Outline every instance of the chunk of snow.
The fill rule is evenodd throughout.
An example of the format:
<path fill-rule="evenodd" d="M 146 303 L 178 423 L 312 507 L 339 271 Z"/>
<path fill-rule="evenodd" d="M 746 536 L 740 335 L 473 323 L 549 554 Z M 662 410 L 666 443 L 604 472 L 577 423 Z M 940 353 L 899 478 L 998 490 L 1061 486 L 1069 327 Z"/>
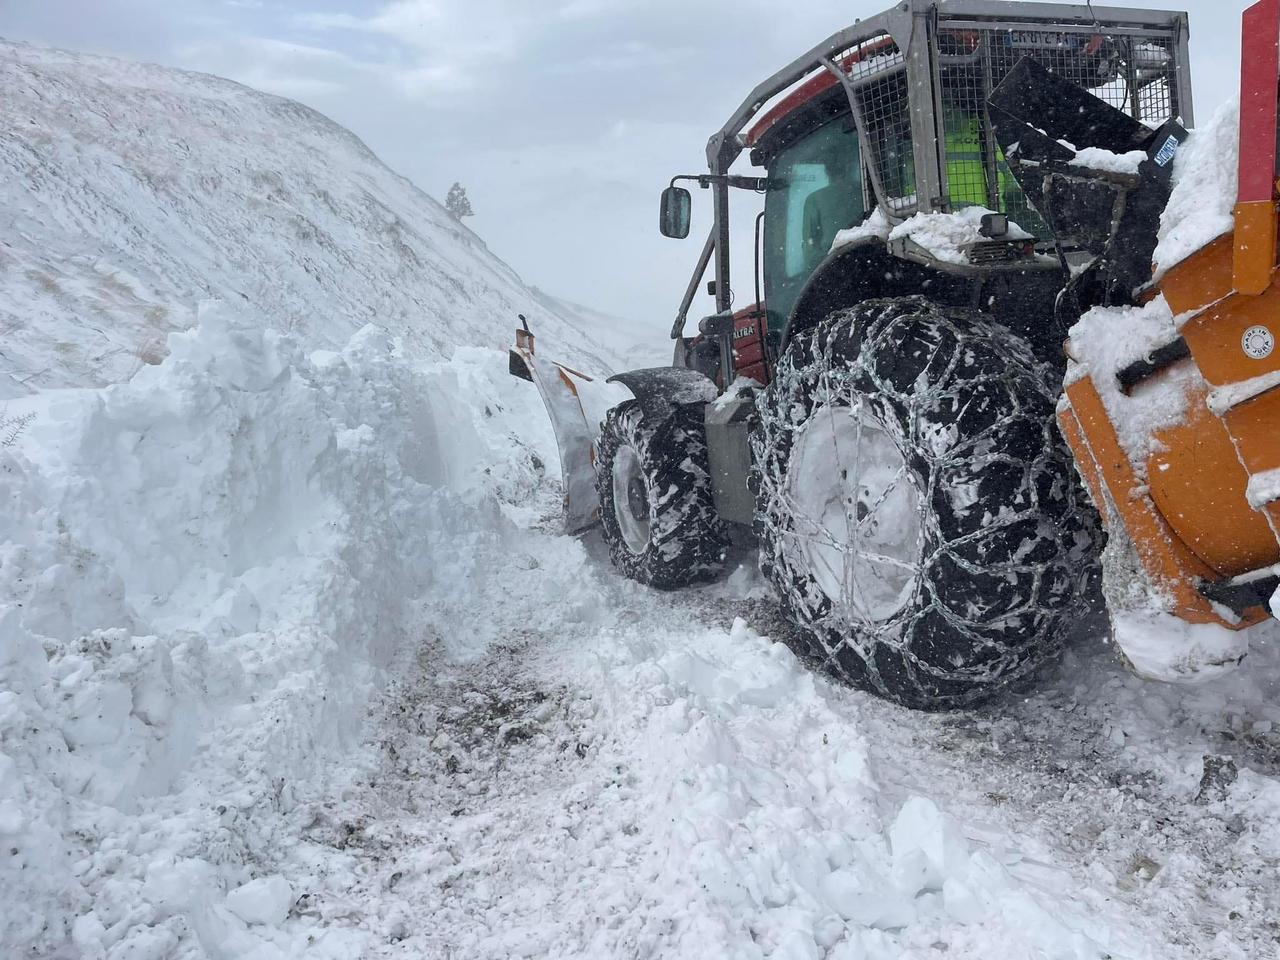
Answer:
<path fill-rule="evenodd" d="M 277 925 L 285 919 L 295 899 L 291 886 L 283 876 L 273 875 L 249 881 L 228 894 L 226 900 L 227 909 L 247 923 L 256 924 Z"/>
<path fill-rule="evenodd" d="M 1140 163 L 1147 159 L 1147 151 L 1137 150 L 1120 153 L 1115 153 L 1099 147 L 1090 147 L 1078 151 L 1074 157 L 1069 161 L 1069 165 L 1085 167 L 1090 169 L 1114 173 L 1138 175 Z"/>
<path fill-rule="evenodd" d="M 1013 241 L 1031 240 L 1033 236 L 1010 220 L 1008 234 L 1001 238 L 985 238 L 980 232 L 982 216 L 995 212 L 983 207 L 972 206 L 953 213 L 918 213 L 895 226 L 879 207 L 861 224 L 838 232 L 833 240 L 831 253 L 845 246 L 871 239 L 885 241 L 906 237 L 923 247 L 939 260 L 955 263 L 968 263 L 967 248 L 973 244 L 990 242 L 994 239 Z"/>
<path fill-rule="evenodd" d="M 1116 373 L 1134 362 L 1149 359 L 1155 350 L 1178 339 L 1174 319 L 1166 301 L 1160 295 L 1141 307 L 1096 307 L 1085 313 L 1069 331 L 1070 351 L 1075 361 L 1067 373 L 1068 383 L 1087 374 L 1091 376 L 1124 449 L 1139 476 L 1146 476 L 1146 463 L 1154 448 L 1154 433 L 1182 421 L 1187 411 L 1189 391 L 1203 387 L 1203 380 L 1192 364 L 1181 364 L 1136 385 L 1127 396 L 1121 389 Z"/>
<path fill-rule="evenodd" d="M 984 237 L 980 232 L 982 216 L 995 212 L 983 207 L 972 206 L 953 213 L 919 213 L 894 227 L 889 234 L 889 240 L 908 237 L 942 262 L 968 263 L 967 248 L 975 244 L 993 242 L 993 238 Z M 996 241 L 1021 241 L 1033 239 L 1032 235 L 1010 220 L 1008 234 Z"/>
<path fill-rule="evenodd" d="M 1280 386 L 1280 371 L 1273 371 L 1266 374 L 1222 386 L 1212 390 L 1207 399 L 1208 406 L 1216 414 L 1221 415 L 1239 405 L 1255 398 Z"/>
<path fill-rule="evenodd" d="M 1239 98 L 1235 97 L 1221 106 L 1207 125 L 1192 132 L 1177 154 L 1172 174 L 1173 190 L 1160 222 L 1157 246 L 1153 255 L 1157 281 L 1168 270 L 1218 237 L 1231 231 L 1234 225 L 1234 208 L 1238 195 L 1239 129 Z"/>
<path fill-rule="evenodd" d="M 969 855 L 966 843 L 952 822 L 942 814 L 931 800 L 915 795 L 902 806 L 889 831 L 890 844 L 893 857 L 893 879 L 903 892 L 913 895 L 926 890 L 940 891 L 946 878 L 964 874 L 968 867 Z"/>
<path fill-rule="evenodd" d="M 1280 500 L 1280 468 L 1252 474 L 1247 487 L 1247 495 L 1250 505 L 1256 509 L 1261 509 L 1268 505 Z"/>
<path fill-rule="evenodd" d="M 739 398 L 744 392 L 762 389 L 762 384 L 753 378 L 743 375 L 737 375 L 728 388 L 710 404 L 718 409 L 726 407 Z"/>
<path fill-rule="evenodd" d="M 1216 624 L 1194 624 L 1168 613 L 1153 608 L 1118 611 L 1112 610 L 1114 637 L 1118 645 L 1140 676 L 1160 681 L 1205 681 L 1221 675 L 1237 667 L 1249 650 L 1249 631 L 1235 631 Z"/>
<path fill-rule="evenodd" d="M 868 240 L 887 241 L 893 226 L 881 207 L 877 207 L 863 222 L 852 227 L 838 231 L 833 239 L 831 247 L 829 252 L 834 252 L 843 247 Z"/>

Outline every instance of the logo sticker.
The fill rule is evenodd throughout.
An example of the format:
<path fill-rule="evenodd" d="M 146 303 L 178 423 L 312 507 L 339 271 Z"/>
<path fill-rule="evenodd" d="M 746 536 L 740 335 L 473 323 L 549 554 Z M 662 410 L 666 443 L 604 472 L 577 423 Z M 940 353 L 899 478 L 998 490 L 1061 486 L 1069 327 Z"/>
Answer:
<path fill-rule="evenodd" d="M 1261 360 L 1271 356 L 1275 346 L 1275 338 L 1271 331 L 1265 326 L 1257 325 L 1245 330 L 1241 342 L 1244 353 L 1249 357 L 1256 360 Z"/>
<path fill-rule="evenodd" d="M 1178 139 L 1171 135 L 1153 158 L 1157 166 L 1164 167 L 1173 159 L 1180 145 Z"/>

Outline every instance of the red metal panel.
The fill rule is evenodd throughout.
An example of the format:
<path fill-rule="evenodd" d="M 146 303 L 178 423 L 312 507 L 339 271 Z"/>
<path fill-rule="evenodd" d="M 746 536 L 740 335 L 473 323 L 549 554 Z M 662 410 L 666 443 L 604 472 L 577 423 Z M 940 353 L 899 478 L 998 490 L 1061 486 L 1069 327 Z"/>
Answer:
<path fill-rule="evenodd" d="M 832 73 L 824 68 L 794 90 L 761 117 L 744 136 L 748 147 L 754 146 L 768 130 L 792 112 L 838 84 L 838 80 Z M 839 61 L 841 68 L 847 71 L 854 65 L 866 58 L 877 55 L 893 44 L 893 39 L 887 37 L 854 51 Z"/>
<path fill-rule="evenodd" d="M 764 340 L 767 330 L 766 313 L 756 304 L 734 313 L 733 354 L 735 371 L 739 375 L 750 377 L 763 384 L 767 383 L 769 378 L 764 348 Z"/>
<path fill-rule="evenodd" d="M 1269 202 L 1274 198 L 1276 181 L 1277 85 L 1280 75 L 1280 0 L 1262 0 L 1247 9 L 1243 17 L 1241 72 L 1241 101 L 1239 179 L 1239 202 Z"/>

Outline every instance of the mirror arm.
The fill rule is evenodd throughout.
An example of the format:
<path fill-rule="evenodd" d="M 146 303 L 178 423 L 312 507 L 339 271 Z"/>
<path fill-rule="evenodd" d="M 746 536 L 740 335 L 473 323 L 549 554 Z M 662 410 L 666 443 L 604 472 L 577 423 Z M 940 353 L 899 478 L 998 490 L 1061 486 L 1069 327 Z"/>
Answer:
<path fill-rule="evenodd" d="M 771 184 L 770 178 L 733 175 L 698 174 L 700 175 L 676 175 L 671 180 L 669 186 L 673 187 L 679 181 L 696 181 L 701 189 L 706 189 L 717 183 L 724 183 L 731 187 L 746 189 L 759 193 L 765 192 Z"/>
<path fill-rule="evenodd" d="M 714 228 L 709 234 L 701 253 L 694 272 L 681 303 L 671 334 L 672 340 L 682 338 L 689 309 L 700 285 L 715 248 L 716 232 Z"/>

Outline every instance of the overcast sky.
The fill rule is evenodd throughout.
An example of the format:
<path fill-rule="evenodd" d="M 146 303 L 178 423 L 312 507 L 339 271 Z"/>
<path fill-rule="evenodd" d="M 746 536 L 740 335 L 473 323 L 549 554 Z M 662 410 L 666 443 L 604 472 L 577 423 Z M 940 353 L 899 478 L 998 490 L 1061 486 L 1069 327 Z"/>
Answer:
<path fill-rule="evenodd" d="M 699 240 L 667 241 L 656 230 L 658 193 L 672 174 L 702 169 L 705 141 L 756 83 L 837 28 L 883 10 L 887 0 L 251 0 L 0 0 L 0 35 L 35 43 L 106 53 L 218 74 L 313 106 L 354 131 L 388 164 L 440 200 L 455 179 L 465 184 L 477 216 L 467 221 L 529 284 L 656 329 L 668 327 L 698 252 Z M 1197 115 L 1204 120 L 1238 85 L 1239 15 L 1249 0 L 1189 0 L 1181 4 L 1130 0 L 1128 6 L 1188 8 L 1190 12 Z M 736 268 L 737 304 L 751 301 L 749 269 Z M 705 236 L 710 204 L 701 198 L 695 209 L 695 236 Z"/>

